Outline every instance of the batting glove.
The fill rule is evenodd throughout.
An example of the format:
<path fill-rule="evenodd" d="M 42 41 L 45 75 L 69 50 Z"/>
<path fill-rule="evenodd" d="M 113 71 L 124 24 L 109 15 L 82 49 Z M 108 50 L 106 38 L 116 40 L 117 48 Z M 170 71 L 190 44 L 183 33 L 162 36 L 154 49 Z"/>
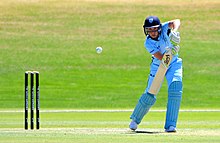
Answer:
<path fill-rule="evenodd" d="M 172 29 L 169 35 L 170 40 L 173 45 L 176 46 L 180 43 L 180 33 L 176 31 L 172 31 Z"/>
<path fill-rule="evenodd" d="M 179 52 L 180 48 L 180 47 L 181 46 L 177 45 L 172 47 L 172 52 L 171 50 L 172 54 L 173 55 L 175 55 Z"/>

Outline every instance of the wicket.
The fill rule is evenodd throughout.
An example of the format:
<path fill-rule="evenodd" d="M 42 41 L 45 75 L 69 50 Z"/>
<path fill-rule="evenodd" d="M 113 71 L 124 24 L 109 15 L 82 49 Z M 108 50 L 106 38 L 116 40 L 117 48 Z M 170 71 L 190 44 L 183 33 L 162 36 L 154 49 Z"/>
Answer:
<path fill-rule="evenodd" d="M 29 73 L 30 75 L 30 99 L 31 97 L 30 102 L 31 102 L 30 105 L 30 109 L 31 117 L 30 121 L 31 125 L 31 129 L 34 129 L 34 76 L 35 74 L 35 78 L 36 82 L 35 80 L 36 94 L 36 129 L 39 129 L 40 127 L 40 114 L 39 116 L 40 110 L 39 111 L 40 107 L 40 98 L 39 100 L 40 96 L 39 81 L 39 72 L 37 71 L 26 71 L 25 74 L 25 128 L 27 131 L 28 127 L 28 80 L 29 82 L 28 77 Z"/>

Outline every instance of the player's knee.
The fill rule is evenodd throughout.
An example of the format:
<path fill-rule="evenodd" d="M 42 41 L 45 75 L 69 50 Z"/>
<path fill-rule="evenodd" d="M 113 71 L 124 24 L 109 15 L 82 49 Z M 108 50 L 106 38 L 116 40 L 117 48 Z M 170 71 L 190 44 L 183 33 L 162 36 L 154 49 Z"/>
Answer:
<path fill-rule="evenodd" d="M 154 104 L 156 101 L 156 97 L 152 94 L 148 93 L 144 93 L 139 100 L 140 103 L 144 106 L 150 105 L 154 105 Z"/>
<path fill-rule="evenodd" d="M 178 81 L 174 81 L 176 82 L 172 82 L 169 87 L 168 90 L 169 96 L 181 96 L 182 94 L 182 82 Z"/>

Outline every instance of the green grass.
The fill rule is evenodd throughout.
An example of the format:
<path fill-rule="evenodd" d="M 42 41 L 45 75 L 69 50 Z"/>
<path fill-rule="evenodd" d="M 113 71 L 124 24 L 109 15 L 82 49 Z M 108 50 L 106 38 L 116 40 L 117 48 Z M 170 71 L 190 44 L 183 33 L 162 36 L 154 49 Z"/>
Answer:
<path fill-rule="evenodd" d="M 18 142 L 22 143 L 29 142 L 53 142 L 66 143 L 70 142 L 83 143 L 93 143 L 97 142 L 102 143 L 111 143 L 142 142 L 156 142 L 160 143 L 177 142 L 186 142 L 204 143 L 211 142 L 216 143 L 220 141 L 219 133 L 220 135 L 220 112 L 180 112 L 178 127 L 178 133 L 170 134 L 164 132 L 163 128 L 165 117 L 165 112 L 150 112 L 144 119 L 139 127 L 138 131 L 153 132 L 151 133 L 136 133 L 129 131 L 128 126 L 130 112 L 57 112 L 45 111 L 41 113 L 41 130 L 29 130 L 25 131 L 23 128 L 23 112 L 13 112 L 11 109 L 11 112 L 0 112 L 1 117 L 5 117 L 0 119 L 0 142 L 8 143 L 9 142 Z"/>
<path fill-rule="evenodd" d="M 220 16 L 220 2 L 215 0 L 211 1 L 199 0 L 189 1 L 179 1 L 175 3 L 171 0 L 166 3 L 162 1 L 155 2 L 140 0 L 135 2 L 117 1 L 86 1 L 52 0 L 38 1 L 34 0 L 30 1 L 24 0 L 20 1 L 10 0 L 0 2 L 0 45 L 1 49 L 0 64 L 0 87 L 0 108 L 23 108 L 24 92 L 24 72 L 27 70 L 40 70 L 41 108 L 133 108 L 138 98 L 142 93 L 146 86 L 151 58 L 144 48 L 143 44 L 145 37 L 143 33 L 142 25 L 146 16 L 151 15 L 156 15 L 160 17 L 162 22 L 180 17 L 182 23 L 180 32 L 182 38 L 180 55 L 183 59 L 184 71 L 184 91 L 182 105 L 183 108 L 219 108 L 219 92 L 220 68 L 219 64 L 220 50 L 219 46 L 220 32 L 219 24 Z M 165 108 L 167 95 L 167 88 L 165 82 L 154 107 Z M 97 46 L 103 46 L 103 53 L 99 55 L 94 51 Z"/>

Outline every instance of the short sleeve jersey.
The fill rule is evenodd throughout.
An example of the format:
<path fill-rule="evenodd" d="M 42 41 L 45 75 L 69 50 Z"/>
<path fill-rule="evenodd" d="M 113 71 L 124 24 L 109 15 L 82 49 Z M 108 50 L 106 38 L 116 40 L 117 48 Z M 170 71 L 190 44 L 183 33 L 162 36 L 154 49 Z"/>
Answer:
<path fill-rule="evenodd" d="M 153 39 L 148 35 L 147 36 L 144 45 L 145 43 L 145 47 L 149 53 L 153 55 L 154 54 L 157 52 L 161 52 L 159 53 L 164 54 L 166 49 L 166 47 L 172 47 L 172 45 L 169 38 L 168 34 L 169 26 L 168 27 L 169 23 L 170 22 L 164 22 L 166 23 L 162 23 L 161 32 L 161 33 L 158 38 L 157 40 Z M 160 62 L 161 61 L 153 56 L 153 63 L 158 64 L 158 66 Z M 174 61 L 177 57 L 179 55 L 177 55 L 173 57 L 172 61 Z"/>

